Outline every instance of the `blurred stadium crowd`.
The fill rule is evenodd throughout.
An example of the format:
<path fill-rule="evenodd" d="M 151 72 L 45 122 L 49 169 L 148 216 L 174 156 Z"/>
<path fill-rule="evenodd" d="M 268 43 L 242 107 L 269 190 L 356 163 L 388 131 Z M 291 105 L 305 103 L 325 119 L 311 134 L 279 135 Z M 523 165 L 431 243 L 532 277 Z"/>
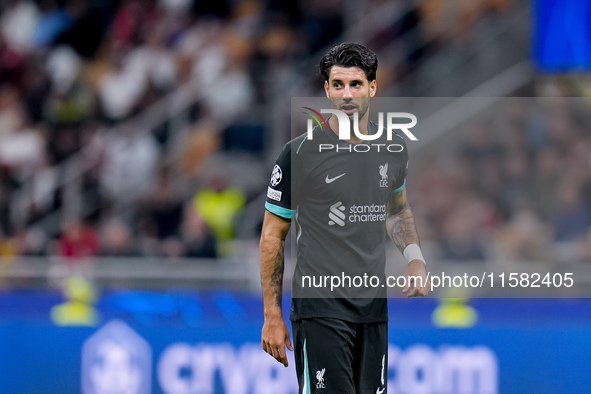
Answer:
<path fill-rule="evenodd" d="M 288 119 L 280 132 L 271 120 L 281 97 L 318 95 L 320 84 L 315 64 L 327 45 L 358 28 L 360 16 L 379 13 L 389 2 L 374 0 L 355 6 L 340 0 L 279 1 L 105 0 L 98 1 L 2 0 L 0 4 L 0 255 L 218 257 L 237 253 L 233 240 L 244 236 L 254 242 L 258 234 L 242 222 L 262 220 L 262 193 L 268 180 L 270 159 L 276 155 L 273 138 L 285 142 L 289 136 Z M 473 127 L 454 159 L 434 157 L 413 181 L 421 233 L 438 257 L 457 259 L 510 258 L 530 260 L 553 258 L 553 242 L 579 242 L 578 258 L 590 259 L 591 147 L 588 118 L 579 117 L 581 123 L 570 124 L 570 112 L 583 110 L 566 104 L 541 113 L 525 110 L 502 124 L 482 122 Z M 380 85 L 386 93 L 430 55 L 459 38 L 469 40 L 480 20 L 503 17 L 512 4 L 507 0 L 454 1 L 398 1 L 391 16 L 370 33 L 371 23 L 357 31 L 371 48 L 388 48 L 387 43 L 398 42 L 399 61 L 390 61 L 391 50 L 380 57 Z M 293 74 L 303 75 L 301 83 L 294 83 Z M 249 205 L 256 214 L 248 215 Z"/>
<path fill-rule="evenodd" d="M 434 155 L 417 170 L 411 200 L 419 222 L 423 240 L 431 245 L 435 256 L 456 261 L 491 259 L 497 261 L 543 261 L 566 262 L 591 261 L 591 113 L 588 100 L 579 98 L 548 97 L 544 98 L 506 98 L 498 105 L 465 126 L 457 146 L 442 154 Z"/>

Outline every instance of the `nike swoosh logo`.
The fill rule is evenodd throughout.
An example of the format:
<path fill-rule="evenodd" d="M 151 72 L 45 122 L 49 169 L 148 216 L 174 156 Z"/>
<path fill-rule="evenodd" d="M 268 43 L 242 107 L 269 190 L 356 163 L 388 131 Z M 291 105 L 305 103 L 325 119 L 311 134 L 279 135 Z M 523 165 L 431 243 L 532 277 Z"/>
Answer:
<path fill-rule="evenodd" d="M 340 175 L 333 178 L 329 178 L 329 177 L 327 174 L 325 181 L 328 185 L 329 184 L 338 179 L 346 174 L 347 173 L 344 173 Z"/>
<path fill-rule="evenodd" d="M 380 389 L 379 387 L 376 391 L 376 394 L 381 394 L 383 393 L 385 389 L 383 388 Z"/>

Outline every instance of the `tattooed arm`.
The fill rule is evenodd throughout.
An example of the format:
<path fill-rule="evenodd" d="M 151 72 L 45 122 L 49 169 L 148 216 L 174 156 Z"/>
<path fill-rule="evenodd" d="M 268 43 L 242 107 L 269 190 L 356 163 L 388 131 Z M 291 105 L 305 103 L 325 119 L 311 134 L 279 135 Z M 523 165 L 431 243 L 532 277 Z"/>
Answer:
<path fill-rule="evenodd" d="M 388 200 L 387 207 L 387 219 L 386 221 L 388 234 L 402 253 L 407 245 L 414 243 L 419 245 L 419 240 L 415 225 L 414 218 L 406 196 L 406 189 L 403 189 L 402 191 L 391 193 Z"/>
<path fill-rule="evenodd" d="M 290 222 L 279 217 L 266 210 L 260 243 L 261 267 L 261 281 L 263 293 L 264 311 L 264 323 L 262 331 L 262 348 L 287 367 L 288 363 L 285 348 L 293 350 L 290 340 L 290 334 L 284 321 L 282 311 L 282 301 L 284 266 L 284 253 L 285 239 L 290 227 Z"/>
<path fill-rule="evenodd" d="M 411 209 L 406 196 L 406 188 L 400 191 L 391 193 L 387 203 L 387 218 L 386 220 L 387 232 L 402 254 L 408 245 L 413 244 L 419 245 L 419 239 Z M 407 297 L 422 296 L 426 296 L 429 291 L 429 285 L 425 263 L 417 258 L 409 262 L 405 275 L 407 279 L 406 286 L 403 290 Z M 423 279 L 419 281 L 410 280 L 412 276 L 419 276 Z M 411 289 L 410 283 L 413 285 Z"/>

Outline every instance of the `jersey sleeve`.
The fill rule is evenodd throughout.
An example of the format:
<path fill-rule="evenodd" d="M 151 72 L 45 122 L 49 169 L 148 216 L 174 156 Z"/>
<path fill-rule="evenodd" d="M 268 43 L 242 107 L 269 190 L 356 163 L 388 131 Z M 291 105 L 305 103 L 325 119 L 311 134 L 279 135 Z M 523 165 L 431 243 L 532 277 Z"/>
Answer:
<path fill-rule="evenodd" d="M 404 141 L 400 144 L 403 146 L 403 151 L 397 154 L 402 156 L 398 160 L 398 168 L 395 173 L 395 177 L 393 183 L 392 189 L 392 193 L 396 193 L 401 191 L 405 189 L 406 184 L 406 180 L 408 168 L 408 150 L 406 144 Z"/>
<path fill-rule="evenodd" d="M 292 167 L 291 142 L 285 145 L 283 150 L 277 159 L 272 171 L 270 181 L 268 185 L 265 205 L 265 209 L 274 214 L 285 219 L 290 220 L 295 216 L 295 209 L 292 209 Z"/>

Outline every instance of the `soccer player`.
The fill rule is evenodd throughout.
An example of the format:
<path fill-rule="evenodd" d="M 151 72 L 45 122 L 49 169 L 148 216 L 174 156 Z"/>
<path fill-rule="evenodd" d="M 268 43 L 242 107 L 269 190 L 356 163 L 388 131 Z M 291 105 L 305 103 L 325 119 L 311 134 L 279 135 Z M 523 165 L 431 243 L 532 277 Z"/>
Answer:
<path fill-rule="evenodd" d="M 338 296 L 324 296 L 306 292 L 304 277 L 335 275 L 341 277 L 377 273 L 383 285 L 385 278 L 385 242 L 387 233 L 407 259 L 406 278 L 419 277 L 423 280 L 409 281 L 403 291 L 407 297 L 426 296 L 428 292 L 427 274 L 412 213 L 408 203 L 405 190 L 408 155 L 404 139 L 398 134 L 395 141 L 386 141 L 386 133 L 371 143 L 396 144 L 400 148 L 359 154 L 350 148 L 364 142 L 351 129 L 350 140 L 339 140 L 339 120 L 335 114 L 328 120 L 328 130 L 314 127 L 312 140 L 305 134 L 287 143 L 276 162 L 268 189 L 260 246 L 261 254 L 261 276 L 264 304 L 264 324 L 262 330 L 262 348 L 287 367 L 286 347 L 294 353 L 300 393 L 385 394 L 387 389 L 387 302 L 385 290 L 381 286 L 350 296 L 341 291 Z M 320 72 L 325 80 L 324 89 L 334 108 L 344 112 L 351 121 L 357 116 L 359 133 L 369 135 L 378 133 L 378 125 L 368 120 L 370 99 L 376 92 L 377 56 L 359 43 L 343 43 L 329 50 L 320 61 Z M 284 245 L 293 218 L 297 225 L 297 258 L 292 287 L 291 319 L 294 339 L 293 347 L 282 313 L 282 285 L 284 269 Z M 320 144 L 339 148 L 319 151 Z"/>

